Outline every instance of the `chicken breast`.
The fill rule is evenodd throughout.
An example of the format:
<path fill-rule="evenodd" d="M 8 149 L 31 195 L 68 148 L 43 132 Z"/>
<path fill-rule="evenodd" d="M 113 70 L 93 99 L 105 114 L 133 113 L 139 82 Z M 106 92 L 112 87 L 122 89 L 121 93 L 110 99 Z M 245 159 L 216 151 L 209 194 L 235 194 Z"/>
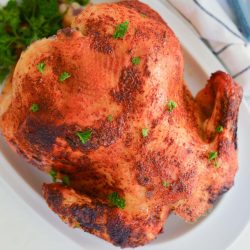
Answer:
<path fill-rule="evenodd" d="M 156 12 L 138 1 L 122 1 L 117 3 L 93 5 L 80 12 L 73 20 L 71 27 L 62 30 L 54 37 L 35 42 L 22 55 L 15 69 L 12 81 L 12 90 L 11 101 L 0 119 L 0 126 L 3 134 L 12 147 L 41 170 L 50 173 L 58 183 L 43 185 L 44 196 L 50 208 L 71 226 L 80 228 L 121 247 L 135 247 L 146 244 L 155 239 L 162 229 L 167 217 L 172 211 L 187 221 L 195 221 L 209 210 L 218 196 L 231 188 L 237 169 L 237 121 L 238 111 L 242 96 L 242 90 L 227 73 L 220 72 L 214 73 L 206 86 L 194 99 L 183 81 L 183 57 L 179 42 L 172 31 Z"/>

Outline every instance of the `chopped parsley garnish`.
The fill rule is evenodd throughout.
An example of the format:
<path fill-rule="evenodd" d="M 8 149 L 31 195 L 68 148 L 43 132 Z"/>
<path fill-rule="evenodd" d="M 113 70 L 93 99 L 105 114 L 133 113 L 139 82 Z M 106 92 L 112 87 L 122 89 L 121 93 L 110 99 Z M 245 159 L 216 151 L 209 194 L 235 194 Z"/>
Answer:
<path fill-rule="evenodd" d="M 107 118 L 108 121 L 111 122 L 113 121 L 113 116 L 111 115 L 110 114 Z"/>
<path fill-rule="evenodd" d="M 148 17 L 145 15 L 147 14 L 142 13 L 141 12 L 141 16 L 144 18 Z"/>
<path fill-rule="evenodd" d="M 53 183 L 56 183 L 57 177 L 57 171 L 56 171 L 52 169 L 49 173 L 52 178 Z"/>
<path fill-rule="evenodd" d="M 18 59 L 22 51 L 26 49 L 31 43 L 39 39 L 52 36 L 62 27 L 62 22 L 63 16 L 60 14 L 59 9 L 58 0 L 9 0 L 5 6 L 0 6 L 0 83 L 4 80 Z"/>
<path fill-rule="evenodd" d="M 216 129 L 217 134 L 218 133 L 222 133 L 224 129 L 223 126 L 219 125 Z"/>
<path fill-rule="evenodd" d="M 127 21 L 124 22 L 116 26 L 116 28 L 115 32 L 113 36 L 116 39 L 123 38 L 126 34 L 128 30 L 129 26 L 129 22 Z"/>
<path fill-rule="evenodd" d="M 76 228 L 80 228 L 81 226 L 79 222 L 76 222 L 75 227 Z"/>
<path fill-rule="evenodd" d="M 108 198 L 111 204 L 119 208 L 124 209 L 126 205 L 126 202 L 124 198 L 123 200 L 122 196 L 121 198 L 117 192 L 115 192 L 111 193 L 109 196 L 108 194 Z"/>
<path fill-rule="evenodd" d="M 61 75 L 59 77 L 59 81 L 62 82 L 66 80 L 71 77 L 71 74 L 67 72 L 65 72 L 61 73 Z"/>
<path fill-rule="evenodd" d="M 214 151 L 212 152 L 210 152 L 208 156 L 208 159 L 211 161 L 217 159 L 218 155 L 218 152 Z"/>
<path fill-rule="evenodd" d="M 46 64 L 43 62 L 42 62 L 38 64 L 37 67 L 38 71 L 42 74 L 44 74 Z"/>
<path fill-rule="evenodd" d="M 167 181 L 163 181 L 162 184 L 164 187 L 168 188 L 170 185 L 171 184 Z"/>
<path fill-rule="evenodd" d="M 92 131 L 90 129 L 86 129 L 88 130 L 81 132 L 82 131 L 78 131 L 76 134 L 79 138 L 82 143 L 82 144 L 86 144 L 90 139 L 92 134 Z"/>
<path fill-rule="evenodd" d="M 221 168 L 220 167 L 220 165 L 218 161 L 215 161 L 214 167 L 217 169 Z"/>
<path fill-rule="evenodd" d="M 142 135 L 144 138 L 148 136 L 149 129 L 145 128 L 143 128 L 142 131 Z"/>
<path fill-rule="evenodd" d="M 83 6 L 85 6 L 90 3 L 90 0 L 66 0 L 67 3 L 72 3 L 76 2 Z"/>
<path fill-rule="evenodd" d="M 172 100 L 170 100 L 167 104 L 168 111 L 171 112 L 176 108 L 177 108 L 177 103 Z"/>
<path fill-rule="evenodd" d="M 64 177 L 63 175 L 62 182 L 65 186 L 69 186 L 70 182 L 70 181 L 69 177 L 65 175 Z"/>
<path fill-rule="evenodd" d="M 31 105 L 30 110 L 30 111 L 35 113 L 39 111 L 40 109 L 39 105 L 34 103 L 34 104 Z"/>
<path fill-rule="evenodd" d="M 132 63 L 135 65 L 139 65 L 141 61 L 141 58 L 139 57 L 136 57 L 132 58 Z"/>

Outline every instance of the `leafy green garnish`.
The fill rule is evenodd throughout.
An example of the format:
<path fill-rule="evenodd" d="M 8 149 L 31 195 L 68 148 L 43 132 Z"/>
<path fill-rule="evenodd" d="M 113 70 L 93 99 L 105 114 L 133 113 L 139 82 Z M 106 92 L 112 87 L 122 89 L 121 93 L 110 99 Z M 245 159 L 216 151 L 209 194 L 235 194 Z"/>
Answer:
<path fill-rule="evenodd" d="M 53 183 L 55 183 L 57 179 L 57 171 L 56 171 L 52 169 L 49 173 L 52 178 Z"/>
<path fill-rule="evenodd" d="M 217 161 L 216 160 L 214 166 L 217 170 L 218 169 L 221 167 L 219 162 Z"/>
<path fill-rule="evenodd" d="M 76 222 L 74 226 L 74 228 L 80 228 L 81 226 L 82 225 L 78 222 Z"/>
<path fill-rule="evenodd" d="M 70 182 L 69 176 L 65 175 L 64 177 L 63 175 L 62 182 L 65 186 L 69 186 Z"/>
<path fill-rule="evenodd" d="M 136 57 L 132 58 L 132 63 L 135 65 L 139 65 L 141 61 L 141 58 L 139 57 Z"/>
<path fill-rule="evenodd" d="M 215 168 L 218 169 L 220 168 L 220 165 L 218 159 L 218 153 L 217 151 L 213 151 L 209 153 L 208 156 L 209 161 L 213 162 Z"/>
<path fill-rule="evenodd" d="M 79 137 L 79 138 L 82 143 L 85 144 L 90 140 L 92 133 L 93 132 L 89 129 L 83 132 L 80 131 L 75 134 Z"/>
<path fill-rule="evenodd" d="M 111 204 L 119 208 L 124 209 L 126 205 L 126 202 L 124 198 L 123 200 L 122 196 L 121 198 L 117 192 L 115 192 L 111 193 L 109 196 L 108 194 L 108 198 Z"/>
<path fill-rule="evenodd" d="M 170 100 L 167 104 L 168 111 L 171 112 L 176 108 L 177 108 L 177 103 L 172 100 Z"/>
<path fill-rule="evenodd" d="M 142 135 L 144 138 L 148 136 L 148 133 L 149 129 L 145 128 L 143 128 L 142 131 Z"/>
<path fill-rule="evenodd" d="M 70 75 L 68 72 L 64 72 L 60 74 L 62 75 L 59 76 L 59 81 L 62 82 L 66 80 L 71 77 L 71 73 Z"/>
<path fill-rule="evenodd" d="M 218 133 L 222 133 L 224 129 L 223 126 L 219 125 L 216 129 L 217 134 Z"/>
<path fill-rule="evenodd" d="M 44 74 L 46 64 L 43 62 L 42 62 L 38 64 L 37 67 L 38 71 L 42 74 Z"/>
<path fill-rule="evenodd" d="M 164 187 L 168 188 L 170 185 L 171 184 L 167 181 L 163 181 L 162 184 Z"/>
<path fill-rule="evenodd" d="M 109 122 L 112 122 L 113 120 L 113 116 L 111 115 L 110 114 L 107 118 Z"/>
<path fill-rule="evenodd" d="M 15 64 L 21 53 L 26 47 L 36 40 L 54 35 L 62 26 L 62 16 L 59 12 L 58 0 L 9 0 L 6 6 L 0 8 L 0 82 L 2 82 Z"/>
<path fill-rule="evenodd" d="M 39 111 L 40 109 L 39 105 L 35 103 L 31 105 L 30 110 L 31 111 L 35 113 Z"/>
<path fill-rule="evenodd" d="M 116 39 L 123 38 L 126 34 L 128 30 L 129 26 L 129 22 L 127 21 L 124 22 L 116 26 L 116 28 L 115 32 L 113 36 Z"/>
<path fill-rule="evenodd" d="M 214 151 L 212 152 L 210 152 L 208 156 L 208 159 L 211 161 L 217 159 L 218 155 L 218 152 Z"/>
<path fill-rule="evenodd" d="M 89 4 L 90 2 L 90 0 L 68 0 L 65 2 L 70 3 L 76 2 L 83 6 L 85 6 Z"/>

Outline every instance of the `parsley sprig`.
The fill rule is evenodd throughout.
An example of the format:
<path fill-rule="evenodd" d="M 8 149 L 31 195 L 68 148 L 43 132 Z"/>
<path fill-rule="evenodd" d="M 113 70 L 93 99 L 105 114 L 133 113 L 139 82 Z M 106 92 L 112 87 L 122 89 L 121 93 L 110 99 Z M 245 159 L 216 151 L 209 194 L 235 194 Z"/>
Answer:
<path fill-rule="evenodd" d="M 62 82 L 63 82 L 72 76 L 71 75 L 71 74 L 67 72 L 62 72 L 59 77 L 59 81 Z"/>
<path fill-rule="evenodd" d="M 84 131 L 78 131 L 76 134 L 80 140 L 82 144 L 86 144 L 91 138 L 92 134 L 92 131 L 89 129 L 88 129 Z"/>
<path fill-rule="evenodd" d="M 70 180 L 69 176 L 65 175 L 64 177 L 63 175 L 62 181 L 63 185 L 68 186 L 70 185 Z"/>
<path fill-rule="evenodd" d="M 170 100 L 169 102 L 168 100 L 167 107 L 167 108 L 170 113 L 173 112 L 174 109 L 177 108 L 177 103 L 172 100 Z"/>
<path fill-rule="evenodd" d="M 149 131 L 149 129 L 148 128 L 144 128 L 141 130 L 142 136 L 143 137 L 145 137 L 143 138 L 148 137 Z"/>
<path fill-rule="evenodd" d="M 42 74 L 44 74 L 45 69 L 46 65 L 44 62 L 40 62 L 42 63 L 37 64 L 37 70 Z"/>
<path fill-rule="evenodd" d="M 162 184 L 165 188 L 171 187 L 169 186 L 171 185 L 170 182 L 166 181 L 163 181 Z"/>
<path fill-rule="evenodd" d="M 53 183 L 56 183 L 57 179 L 57 171 L 53 169 L 51 169 L 51 171 L 49 173 L 50 177 L 51 176 Z"/>
<path fill-rule="evenodd" d="M 214 167 L 217 169 L 221 168 L 220 167 L 220 164 L 218 160 L 219 155 L 217 151 L 213 151 L 209 153 L 208 156 L 209 161 L 213 162 L 214 163 Z"/>
<path fill-rule="evenodd" d="M 38 104 L 34 103 L 33 103 L 30 108 L 30 111 L 34 113 L 38 112 L 40 110 L 40 106 Z"/>
<path fill-rule="evenodd" d="M 109 193 L 108 198 L 111 204 L 119 208 L 124 209 L 126 206 L 126 202 L 124 198 L 120 197 L 118 193 L 116 192 L 114 192 L 110 194 Z"/>
<path fill-rule="evenodd" d="M 78 2 L 80 5 L 85 6 L 90 3 L 90 0 L 68 0 L 65 2 L 70 3 Z"/>
<path fill-rule="evenodd" d="M 132 63 L 135 65 L 139 65 L 141 61 L 141 58 L 139 57 L 133 57 L 132 59 Z"/>
<path fill-rule="evenodd" d="M 224 130 L 223 126 L 219 125 L 216 129 L 217 134 L 218 133 L 222 133 Z"/>
<path fill-rule="evenodd" d="M 128 30 L 129 26 L 129 22 L 127 21 L 124 22 L 116 26 L 116 29 L 114 35 L 112 36 L 116 39 L 124 38 L 124 37 L 126 34 Z"/>
<path fill-rule="evenodd" d="M 113 117 L 112 115 L 109 115 L 107 118 L 108 121 L 111 122 L 112 122 L 114 118 Z"/>
<path fill-rule="evenodd" d="M 36 40 L 54 35 L 62 26 L 62 16 L 59 12 L 58 0 L 23 0 L 19 1 L 15 0 L 9 0 L 6 6 L 0 8 L 0 82 L 3 81 L 17 60 L 21 52 L 29 45 Z"/>
<path fill-rule="evenodd" d="M 211 151 L 213 152 L 209 152 L 208 159 L 211 161 L 216 160 L 218 157 L 218 152 L 216 151 Z"/>

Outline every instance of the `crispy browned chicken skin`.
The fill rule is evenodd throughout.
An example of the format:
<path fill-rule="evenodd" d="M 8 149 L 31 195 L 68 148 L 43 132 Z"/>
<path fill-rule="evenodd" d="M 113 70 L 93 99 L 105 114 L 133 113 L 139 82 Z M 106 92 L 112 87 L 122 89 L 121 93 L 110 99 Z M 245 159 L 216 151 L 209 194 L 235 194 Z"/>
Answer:
<path fill-rule="evenodd" d="M 71 226 L 83 229 L 121 247 L 135 247 L 148 243 L 158 235 L 171 211 L 188 221 L 195 221 L 210 209 L 218 196 L 232 187 L 237 167 L 237 117 L 243 91 L 226 73 L 220 72 L 214 73 L 206 86 L 194 100 L 183 81 L 183 58 L 179 42 L 171 30 L 155 12 L 147 6 L 137 1 L 123 1 L 118 3 L 92 6 L 81 12 L 72 23 L 72 29 L 68 28 L 58 32 L 57 36 L 36 42 L 22 55 L 15 69 L 12 82 L 12 93 L 1 97 L 2 104 L 0 126 L 3 134 L 14 148 L 42 171 L 56 171 L 58 179 L 68 176 L 70 181 L 69 186 L 58 183 L 54 184 L 45 184 L 43 188 L 44 196 L 50 208 Z M 114 191 L 127 202 L 124 209 L 113 206 L 107 197 Z M 115 39 L 113 35 L 117 26 L 125 21 L 129 22 L 128 30 L 123 38 Z M 92 131 L 89 140 L 83 143 L 76 132 Z M 58 79 L 62 72 L 68 72 L 71 76 L 62 82 Z M 42 62 L 46 64 L 43 74 L 37 69 L 37 65 Z M 34 103 L 39 105 L 39 112 L 31 112 L 30 108 Z M 133 57 L 140 57 L 140 64 L 132 64 Z M 171 111 L 170 101 L 176 103 Z M 222 126 L 217 133 L 218 126 Z"/>

